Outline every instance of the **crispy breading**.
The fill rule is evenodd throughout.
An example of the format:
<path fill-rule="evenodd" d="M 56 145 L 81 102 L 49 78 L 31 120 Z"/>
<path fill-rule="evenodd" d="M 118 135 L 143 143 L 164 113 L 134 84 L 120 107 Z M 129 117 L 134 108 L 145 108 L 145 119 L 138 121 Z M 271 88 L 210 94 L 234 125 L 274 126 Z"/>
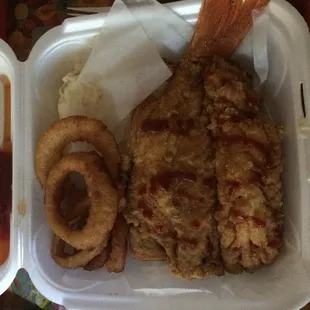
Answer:
<path fill-rule="evenodd" d="M 189 279 L 202 278 L 207 274 L 222 274 L 223 270 L 220 258 L 215 222 L 213 216 L 216 199 L 216 193 L 214 185 L 214 167 L 212 142 L 208 134 L 207 127 L 208 122 L 201 116 L 203 107 L 204 91 L 202 82 L 203 62 L 193 62 L 186 60 L 181 62 L 175 75 L 160 101 L 147 101 L 138 108 L 133 119 L 130 145 L 134 164 L 131 172 L 130 197 L 130 206 L 126 213 L 127 220 L 149 235 L 165 249 L 167 256 L 169 269 L 179 277 Z M 182 87 L 182 95 L 178 89 Z"/>
<path fill-rule="evenodd" d="M 178 276 L 186 279 L 201 278 L 208 274 L 222 274 L 222 260 L 227 271 L 237 273 L 243 270 L 252 271 L 264 264 L 271 264 L 278 254 L 282 244 L 283 221 L 281 177 L 282 166 L 281 143 L 281 130 L 259 111 L 260 100 L 252 89 L 250 77 L 236 65 L 219 57 L 213 57 L 209 62 L 198 62 L 182 61 L 173 79 L 160 101 L 146 101 L 138 108 L 133 119 L 130 142 L 132 162 L 131 177 L 129 191 L 129 207 L 126 211 L 126 217 L 129 222 L 156 241 L 166 251 L 169 269 Z M 182 91 L 178 91 L 173 83 L 177 84 Z"/>
<path fill-rule="evenodd" d="M 211 66 L 206 69 L 204 76 L 206 95 L 207 108 L 211 121 L 210 127 L 216 144 L 216 168 L 217 190 L 219 202 L 216 213 L 220 238 L 221 252 L 225 268 L 232 273 L 240 273 L 243 269 L 253 271 L 262 265 L 273 263 L 282 245 L 283 220 L 281 180 L 282 165 L 281 144 L 281 130 L 276 126 L 265 116 L 260 113 L 258 107 L 259 101 L 251 89 L 249 80 L 242 71 L 228 62 L 216 57 Z"/>
<path fill-rule="evenodd" d="M 136 228 L 132 226 L 130 230 L 129 242 L 131 253 L 136 259 L 144 261 L 165 261 L 167 258 L 165 250 L 153 239 L 147 235 L 145 236 Z"/>

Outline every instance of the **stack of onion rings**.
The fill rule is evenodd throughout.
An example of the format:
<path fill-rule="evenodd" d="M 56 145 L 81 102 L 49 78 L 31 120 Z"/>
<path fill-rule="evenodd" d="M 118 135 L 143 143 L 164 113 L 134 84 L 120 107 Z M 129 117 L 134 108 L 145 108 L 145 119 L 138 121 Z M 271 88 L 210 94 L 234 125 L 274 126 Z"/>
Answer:
<path fill-rule="evenodd" d="M 109 234 L 113 227 L 116 217 L 118 209 L 118 196 L 117 189 L 111 184 L 111 180 L 105 171 L 102 160 L 94 153 L 75 153 L 64 156 L 52 169 L 46 181 L 45 192 L 45 208 L 48 224 L 57 236 L 76 249 L 81 250 L 85 250 L 97 247 L 101 243 L 107 244 Z M 89 216 L 86 224 L 81 230 L 73 231 L 68 226 L 65 220 L 61 215 L 60 208 L 62 200 L 62 190 L 64 182 L 68 176 L 73 171 L 81 173 L 84 177 L 88 190 L 87 190 L 90 201 L 90 205 Z"/>
<path fill-rule="evenodd" d="M 65 147 L 72 142 L 84 141 L 92 144 L 104 159 L 104 161 L 113 179 L 117 182 L 119 178 L 121 158 L 118 146 L 112 134 L 102 122 L 98 120 L 92 119 L 82 116 L 72 116 L 63 119 L 51 125 L 45 133 L 41 137 L 36 149 L 35 168 L 37 178 L 43 188 L 44 188 L 48 176 L 53 166 L 62 158 Z"/>
<path fill-rule="evenodd" d="M 56 263 L 62 267 L 72 269 L 82 267 L 86 270 L 93 270 L 101 268 L 106 264 L 109 272 L 120 272 L 124 269 L 127 251 L 127 242 L 128 228 L 126 223 L 119 211 L 120 191 L 120 168 L 121 158 L 118 146 L 113 136 L 102 122 L 82 116 L 72 116 L 55 123 L 42 135 L 37 146 L 35 161 L 35 169 L 37 178 L 45 192 L 45 210 L 48 223 L 54 233 L 51 254 Z M 63 155 L 64 148 L 72 142 L 85 141 L 93 144 L 97 152 L 80 152 Z M 83 176 L 86 184 L 86 190 L 71 190 L 68 178 L 71 172 L 77 172 Z M 65 250 L 66 245 L 72 246 L 74 253 L 68 255 Z"/>

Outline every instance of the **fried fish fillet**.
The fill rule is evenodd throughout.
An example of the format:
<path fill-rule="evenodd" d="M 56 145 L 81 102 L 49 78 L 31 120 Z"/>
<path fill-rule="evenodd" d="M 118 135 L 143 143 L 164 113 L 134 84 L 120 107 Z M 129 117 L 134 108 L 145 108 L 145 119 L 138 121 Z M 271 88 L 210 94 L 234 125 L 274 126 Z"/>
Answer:
<path fill-rule="evenodd" d="M 155 240 L 148 236 L 149 235 L 144 236 L 140 233 L 138 229 L 132 226 L 130 230 L 129 243 L 131 252 L 134 257 L 139 260 L 144 261 L 163 261 L 167 260 L 166 253 L 164 250 Z"/>
<path fill-rule="evenodd" d="M 165 249 L 167 255 L 169 269 L 181 278 L 201 278 L 208 274 L 223 274 L 222 260 L 226 271 L 237 273 L 243 270 L 252 271 L 263 265 L 273 263 L 282 245 L 283 219 L 281 177 L 282 168 L 281 139 L 281 130 L 259 111 L 260 102 L 252 88 L 249 76 L 235 65 L 219 57 L 214 57 L 208 61 L 182 61 L 172 81 L 182 86 L 182 94 L 176 102 L 173 82 L 169 85 L 165 96 L 159 101 L 146 102 L 138 108 L 133 120 L 130 143 L 133 162 L 131 173 L 130 198 L 130 206 L 126 214 L 127 220 L 153 239 Z"/>
<path fill-rule="evenodd" d="M 223 268 L 220 260 L 216 224 L 213 216 L 216 199 L 213 154 L 212 142 L 207 129 L 208 122 L 202 115 L 204 92 L 202 80 L 202 73 L 206 63 L 183 60 L 180 64 L 174 78 L 166 90 L 166 94 L 158 101 L 146 102 L 138 108 L 133 119 L 130 145 L 134 164 L 131 173 L 131 181 L 129 193 L 129 199 L 130 207 L 125 214 L 128 221 L 138 227 L 143 233 L 147 234 L 165 249 L 167 256 L 169 269 L 180 277 L 189 279 L 196 278 L 201 279 L 207 274 L 222 274 Z"/>
<path fill-rule="evenodd" d="M 259 101 L 250 86 L 250 81 L 245 73 L 234 65 L 215 56 L 211 66 L 207 67 L 204 76 L 206 96 L 206 110 L 210 118 L 210 127 L 216 146 L 216 170 L 217 190 L 219 202 L 216 209 L 216 217 L 218 224 L 222 257 L 226 270 L 233 273 L 239 273 L 244 269 L 248 271 L 253 271 L 262 265 L 273 263 L 282 245 L 283 220 L 281 180 L 282 165 L 281 140 L 281 128 L 277 127 L 265 116 L 259 112 Z"/>
<path fill-rule="evenodd" d="M 267 216 L 266 227 L 267 233 L 273 234 L 273 226 L 281 226 L 278 221 L 278 215 L 270 215 L 272 201 L 276 201 L 280 204 L 277 210 L 281 209 L 282 196 L 274 198 L 281 190 L 279 177 L 281 168 L 277 160 L 282 156 L 278 152 L 279 140 L 278 133 L 272 123 L 262 116 L 252 101 L 254 97 L 244 73 L 237 69 L 231 69 L 232 73 L 222 72 L 224 81 L 232 75 L 240 79 L 230 95 L 232 96 L 238 126 L 226 126 L 225 118 L 232 108 L 226 101 L 220 103 L 219 112 L 216 108 L 217 102 L 212 99 L 212 94 L 221 99 L 222 84 L 211 80 L 215 59 L 212 54 L 230 55 L 251 26 L 252 20 L 251 13 L 253 9 L 262 9 L 269 0 L 250 0 L 244 5 L 244 0 L 210 0 L 203 3 L 193 41 L 160 99 L 155 99 L 151 97 L 138 107 L 133 118 L 129 145 L 132 164 L 131 168 L 128 194 L 129 198 L 129 206 L 125 211 L 126 220 L 144 234 L 156 241 L 166 251 L 168 267 L 172 273 L 183 279 L 201 279 L 207 275 L 222 275 L 224 270 L 222 259 L 227 270 L 234 271 L 239 265 L 249 270 L 256 265 L 253 251 L 247 252 L 250 257 L 249 262 L 240 261 L 240 255 L 231 263 L 232 255 L 223 244 L 228 237 L 232 226 L 232 234 L 235 228 L 234 223 L 226 225 L 227 215 L 222 215 L 218 206 L 218 197 L 226 210 L 233 209 L 234 199 L 226 193 L 225 181 L 229 177 L 222 172 L 230 158 L 239 159 L 229 148 L 243 150 L 240 143 L 228 143 L 220 140 L 222 130 L 226 130 L 232 134 L 244 123 L 253 134 L 252 141 L 259 134 L 257 143 L 263 144 L 268 153 L 275 153 L 273 167 L 261 173 L 262 187 L 256 187 L 265 198 L 260 204 L 263 211 L 258 216 Z M 271 253 L 260 248 L 260 263 L 270 262 L 270 257 L 275 257 L 277 253 Z M 253 163 L 245 177 L 253 174 L 251 168 L 256 163 L 256 157 L 249 159 L 245 151 L 238 153 Z M 244 203 L 250 205 L 257 202 L 257 196 L 249 196 Z M 243 175 L 244 166 L 239 165 L 234 173 Z M 253 212 L 246 220 L 245 225 L 257 217 Z M 253 116 L 242 109 L 249 106 L 253 107 Z M 245 84 L 250 89 L 243 98 L 242 88 Z M 259 157 L 261 168 L 266 160 Z M 259 140 L 265 133 L 264 140 Z M 261 210 L 258 204 L 255 209 Z M 272 243 L 272 237 L 267 239 Z"/>

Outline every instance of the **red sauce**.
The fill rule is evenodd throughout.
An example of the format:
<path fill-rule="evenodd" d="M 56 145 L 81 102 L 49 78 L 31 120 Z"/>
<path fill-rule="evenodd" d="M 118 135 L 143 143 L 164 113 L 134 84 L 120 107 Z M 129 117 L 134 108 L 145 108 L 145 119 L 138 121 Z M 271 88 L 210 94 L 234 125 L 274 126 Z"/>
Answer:
<path fill-rule="evenodd" d="M 265 221 L 262 220 L 258 218 L 254 217 L 252 217 L 253 222 L 256 227 L 262 228 L 266 226 L 266 225 Z"/>
<path fill-rule="evenodd" d="M 233 210 L 233 215 L 236 219 L 241 220 L 245 220 L 249 217 L 247 215 L 242 212 L 238 210 Z"/>
<path fill-rule="evenodd" d="M 242 211 L 238 210 L 233 210 L 232 212 L 232 216 L 237 219 L 243 221 L 243 220 L 252 219 L 255 226 L 261 228 L 265 227 L 266 225 L 265 221 L 262 220 L 256 217 L 250 217 L 243 213 Z"/>
<path fill-rule="evenodd" d="M 153 217 L 153 213 L 151 209 L 146 203 L 144 200 L 139 200 L 138 203 L 138 207 L 142 212 L 143 216 L 147 219 L 151 219 Z"/>
<path fill-rule="evenodd" d="M 267 153 L 267 148 L 263 143 L 256 141 L 255 140 L 240 136 L 225 136 L 219 138 L 219 141 L 225 144 L 242 144 L 247 146 L 251 148 L 254 148 L 258 150 L 262 153 L 266 155 Z"/>
<path fill-rule="evenodd" d="M 255 149 L 259 151 L 265 158 L 265 162 L 264 164 L 265 168 L 269 169 L 273 168 L 274 165 L 272 153 L 269 152 L 269 148 L 268 145 L 266 145 L 258 141 L 244 137 L 238 136 L 221 136 L 223 137 L 219 137 L 217 141 L 224 144 L 237 144 L 241 144 L 246 146 L 250 149 Z"/>
<path fill-rule="evenodd" d="M 0 151 L 0 215 L 4 214 L 5 213 L 11 209 L 11 203 L 12 193 L 11 189 L 12 183 L 12 153 Z"/>
<path fill-rule="evenodd" d="M 271 240 L 268 244 L 269 247 L 275 249 L 276 249 L 280 248 L 281 244 L 281 242 L 277 239 L 273 239 L 275 240 Z"/>
<path fill-rule="evenodd" d="M 228 188 L 228 192 L 230 196 L 234 191 L 234 190 L 239 188 L 240 187 L 240 183 L 236 181 L 226 181 L 226 183 L 225 183 Z"/>
<path fill-rule="evenodd" d="M 138 185 L 138 187 L 137 192 L 138 190 L 138 195 L 139 195 L 141 196 L 146 194 L 147 192 L 146 184 L 142 183 Z"/>
<path fill-rule="evenodd" d="M 202 203 L 204 200 L 204 198 L 202 197 L 195 196 L 189 193 L 185 190 L 178 190 L 175 194 L 172 199 L 172 203 L 177 206 L 183 203 L 185 198 L 188 202 L 196 203 Z"/>
<path fill-rule="evenodd" d="M 10 245 L 10 217 L 12 206 L 12 156 L 11 129 L 11 88 L 9 80 L 4 76 L 0 76 L 0 83 L 2 82 L 4 86 L 5 97 L 4 122 L 4 131 L 3 135 L 4 137 L 0 152 L 0 265 L 4 263 L 7 259 L 9 255 Z"/>
<path fill-rule="evenodd" d="M 10 216 L 12 205 L 12 192 L 11 188 L 12 184 L 12 153 L 0 151 L 0 265 L 4 263 L 8 257 L 9 251 L 10 227 Z"/>
<path fill-rule="evenodd" d="M 281 247 L 282 242 L 281 241 L 283 238 L 283 229 L 279 227 L 280 228 L 277 228 L 274 232 L 274 236 L 272 240 L 268 243 L 268 246 L 271 248 L 277 249 Z"/>
<path fill-rule="evenodd" d="M 199 229 L 201 225 L 201 222 L 200 221 L 195 219 L 195 221 L 194 219 L 191 223 L 191 226 L 196 229 Z"/>
<path fill-rule="evenodd" d="M 195 182 L 197 178 L 195 174 L 190 172 L 174 171 L 167 171 L 154 176 L 151 180 L 151 185 L 150 189 L 152 193 L 156 192 L 158 188 L 161 188 L 165 190 L 168 190 L 172 183 L 176 181 L 185 180 Z"/>
<path fill-rule="evenodd" d="M 230 195 L 243 184 L 253 184 L 259 186 L 261 185 L 261 176 L 257 173 L 254 172 L 252 177 L 248 180 L 243 180 L 243 182 L 233 181 L 226 181 L 225 184 L 228 188 L 228 194 Z"/>
<path fill-rule="evenodd" d="M 169 124 L 168 120 L 156 119 L 146 119 L 142 124 L 142 130 L 145 132 L 158 132 L 162 131 L 170 129 L 169 128 Z"/>
<path fill-rule="evenodd" d="M 170 132 L 175 134 L 186 135 L 189 131 L 194 125 L 194 120 L 192 119 L 170 121 L 170 123 L 168 119 L 146 119 L 142 124 L 142 130 L 145 132 L 155 132 L 170 131 Z"/>
<path fill-rule="evenodd" d="M 198 242 L 196 239 L 186 238 L 180 238 L 179 241 L 180 243 L 189 248 L 195 249 L 194 248 L 197 246 Z"/>

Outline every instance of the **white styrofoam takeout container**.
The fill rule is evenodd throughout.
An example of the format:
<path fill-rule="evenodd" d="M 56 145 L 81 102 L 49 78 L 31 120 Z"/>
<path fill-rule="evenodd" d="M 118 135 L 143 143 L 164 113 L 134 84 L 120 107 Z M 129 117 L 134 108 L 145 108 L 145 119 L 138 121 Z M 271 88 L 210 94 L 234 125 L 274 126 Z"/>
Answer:
<path fill-rule="evenodd" d="M 267 303 L 261 302 L 249 302 L 238 298 L 224 301 L 207 294 L 185 294 L 167 297 L 148 295 L 133 290 L 123 276 L 107 276 L 105 270 L 101 270 L 103 282 L 92 282 L 90 275 L 85 272 L 63 274 L 63 270 L 52 261 L 49 251 L 51 234 L 47 226 L 44 214 L 43 195 L 34 173 L 34 150 L 40 134 L 54 121 L 58 118 L 56 104 L 62 77 L 71 70 L 76 59 L 75 55 L 87 55 L 89 51 L 89 40 L 99 32 L 105 20 L 104 14 L 67 20 L 60 26 L 55 28 L 44 35 L 34 47 L 28 60 L 24 63 L 18 62 L 13 52 L 4 42 L 0 40 L 0 75 L 5 74 L 11 81 L 12 97 L 13 180 L 13 207 L 11 221 L 11 249 L 9 259 L 0 269 L 0 294 L 9 287 L 19 268 L 26 268 L 34 284 L 40 292 L 52 301 L 63 305 L 70 309 L 216 309 L 297 309 L 310 300 L 310 280 L 309 293 L 299 295 L 294 293 L 281 295 L 281 292 Z M 270 65 L 265 94 L 266 102 L 272 102 L 269 109 L 276 122 L 282 124 L 285 129 L 284 153 L 286 165 L 284 173 L 285 211 L 291 218 L 298 231 L 302 251 L 301 255 L 306 265 L 310 268 L 310 230 L 309 193 L 310 167 L 308 159 L 310 154 L 308 139 L 300 137 L 299 120 L 305 116 L 307 121 L 310 111 L 310 46 L 307 26 L 299 14 L 287 2 L 280 0 L 272 0 L 270 4 L 271 24 L 268 43 L 268 54 Z M 191 23 L 196 23 L 201 1 L 182 1 L 167 5 Z M 125 273 L 127 278 L 134 278 L 136 262 L 130 258 Z M 25 204 L 25 214 L 19 212 L 18 204 Z M 191 287 L 191 282 L 185 286 Z M 304 112 L 302 106 L 304 100 Z"/>

